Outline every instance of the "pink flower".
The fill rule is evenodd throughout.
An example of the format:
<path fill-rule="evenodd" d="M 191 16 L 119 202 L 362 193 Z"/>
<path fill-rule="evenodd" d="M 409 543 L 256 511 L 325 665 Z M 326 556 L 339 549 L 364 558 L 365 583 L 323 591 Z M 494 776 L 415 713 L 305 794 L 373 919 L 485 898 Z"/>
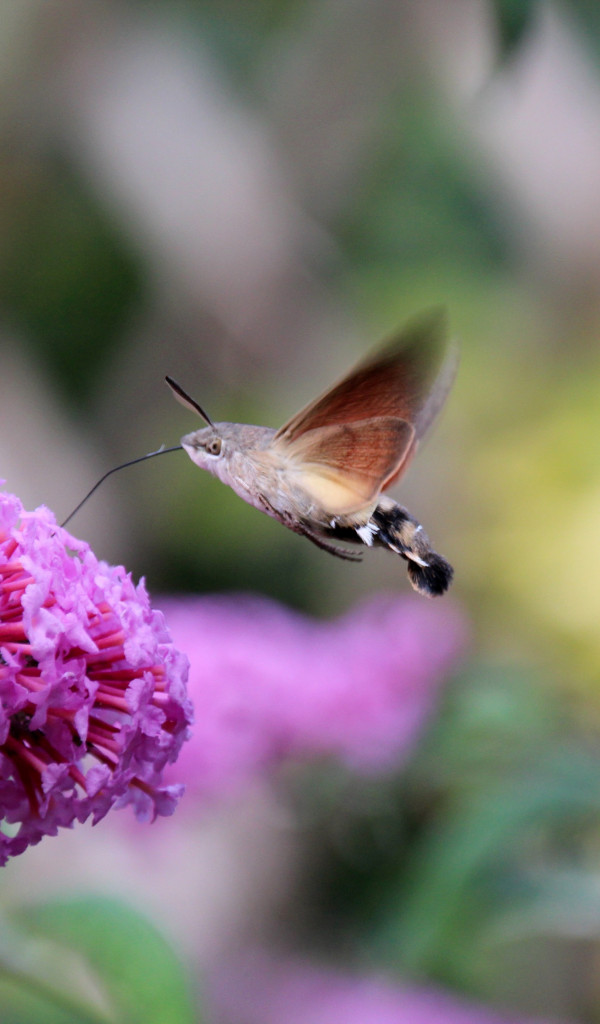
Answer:
<path fill-rule="evenodd" d="M 186 696 L 187 659 L 174 647 L 161 613 L 151 610 L 143 582 L 136 587 L 124 569 L 99 562 L 87 545 L 60 528 L 47 508 L 26 512 L 16 497 L 0 492 L 0 864 L 50 833 L 92 816 L 95 824 L 112 806 L 132 803 L 139 817 L 172 813 L 182 786 L 160 787 L 163 768 L 177 757 L 191 721 L 191 707 Z"/>
<path fill-rule="evenodd" d="M 220 971 L 213 987 L 214 1018 L 220 1024 L 306 1024 L 522 1024 L 534 1024 L 530 1017 L 501 1014 L 436 990 L 398 985 L 377 977 L 356 977 L 346 973 L 322 970 L 301 961 L 281 962 L 259 953 L 239 959 Z"/>
<path fill-rule="evenodd" d="M 218 795 L 286 758 L 335 756 L 362 772 L 392 769 L 407 756 L 436 700 L 439 685 L 458 657 L 464 634 L 462 622 L 451 606 L 428 605 L 408 597 L 377 596 L 338 620 L 324 623 L 290 611 L 266 599 L 247 597 L 208 597 L 164 600 L 163 604 L 175 642 L 190 656 L 190 691 L 196 711 L 194 734 L 177 765 L 190 788 L 203 795 Z"/>

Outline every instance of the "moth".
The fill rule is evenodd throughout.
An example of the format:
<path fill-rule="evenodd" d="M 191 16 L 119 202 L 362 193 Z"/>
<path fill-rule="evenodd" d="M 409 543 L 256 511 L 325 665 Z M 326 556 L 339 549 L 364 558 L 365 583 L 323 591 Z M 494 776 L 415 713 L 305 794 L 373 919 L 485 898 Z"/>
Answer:
<path fill-rule="evenodd" d="M 456 357 L 448 352 L 444 316 L 434 310 L 412 322 L 361 360 L 349 373 L 279 428 L 214 421 L 170 376 L 165 379 L 180 402 L 203 418 L 207 426 L 185 435 L 180 443 L 195 465 L 212 473 L 247 502 L 329 553 L 343 559 L 360 560 L 362 555 L 339 544 L 353 543 L 369 547 L 383 547 L 404 558 L 411 584 L 419 593 L 431 597 L 445 593 L 454 574 L 451 565 L 433 549 L 422 525 L 402 506 L 384 492 L 403 475 L 423 435 L 440 410 L 453 379 Z"/>

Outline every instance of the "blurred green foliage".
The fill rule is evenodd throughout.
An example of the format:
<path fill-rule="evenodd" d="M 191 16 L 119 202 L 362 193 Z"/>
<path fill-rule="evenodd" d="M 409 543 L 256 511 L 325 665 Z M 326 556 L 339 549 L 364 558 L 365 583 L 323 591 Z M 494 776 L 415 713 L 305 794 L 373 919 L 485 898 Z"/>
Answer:
<path fill-rule="evenodd" d="M 0 298 L 5 316 L 16 325 L 63 398 L 82 411 L 94 400 L 99 378 L 121 340 L 133 311 L 141 297 L 142 270 L 125 238 L 71 163 L 63 156 L 49 153 L 38 167 L 29 167 L 13 187 L 12 204 L 5 210 L 0 273 Z"/>
<path fill-rule="evenodd" d="M 548 972 L 548 941 L 566 945 L 571 936 L 598 936 L 597 884 L 592 847 L 598 825 L 600 761 L 595 745 L 582 743 L 574 720 L 565 723 L 564 706 L 558 692 L 551 693 L 536 673 L 523 667 L 475 664 L 448 687 L 438 717 L 402 777 L 368 782 L 329 772 L 297 783 L 298 810 L 310 832 L 315 851 L 305 889 L 314 895 L 308 906 L 309 934 L 320 934 L 323 950 L 331 956 L 341 943 L 371 961 L 375 956 L 404 978 L 433 980 L 456 991 L 537 1012 L 554 997 L 560 1001 L 569 982 L 569 963 L 564 951 Z M 526 975 L 515 964 L 515 951 L 528 962 Z"/>
<path fill-rule="evenodd" d="M 490 201 L 475 152 L 470 153 L 439 106 L 439 99 L 428 89 L 416 87 L 409 95 L 392 96 L 381 115 L 381 143 L 363 170 L 355 202 L 342 211 L 339 224 L 335 224 L 336 236 L 354 273 L 402 278 L 408 267 L 414 276 L 430 276 L 438 263 L 441 273 L 448 262 L 448 253 L 454 253 L 452 263 L 459 263 L 464 273 L 470 271 L 481 277 L 491 273 L 499 273 L 509 265 L 510 238 L 501 218 L 501 211 Z"/>

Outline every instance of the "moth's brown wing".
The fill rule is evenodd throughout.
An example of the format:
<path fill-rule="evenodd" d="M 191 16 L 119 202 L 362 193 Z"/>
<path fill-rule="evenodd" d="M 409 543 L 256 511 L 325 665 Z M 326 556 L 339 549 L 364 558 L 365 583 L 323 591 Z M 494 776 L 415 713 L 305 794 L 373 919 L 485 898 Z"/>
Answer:
<path fill-rule="evenodd" d="M 415 429 L 407 422 L 391 417 L 378 417 L 363 421 L 324 426 L 305 432 L 289 444 L 285 443 L 283 450 L 290 478 L 300 487 L 328 514 L 333 516 L 357 511 L 375 500 L 385 482 L 403 461 L 413 442 Z"/>
<path fill-rule="evenodd" d="M 458 365 L 458 348 L 456 344 L 451 344 L 432 387 L 414 421 L 415 434 L 412 444 L 395 470 L 386 480 L 382 486 L 382 490 L 386 490 L 395 483 L 406 470 L 418 446 L 419 440 L 434 421 L 441 410 L 455 378 Z"/>
<path fill-rule="evenodd" d="M 446 350 L 446 331 L 444 314 L 439 310 L 433 310 L 407 325 L 402 331 L 371 353 L 350 371 L 348 375 L 296 415 L 277 432 L 276 439 L 293 442 L 308 431 L 337 424 L 357 423 L 361 421 L 378 417 L 388 417 L 407 422 L 413 426 L 416 437 L 420 437 L 431 421 L 432 396 L 436 391 L 435 385 L 442 372 Z"/>

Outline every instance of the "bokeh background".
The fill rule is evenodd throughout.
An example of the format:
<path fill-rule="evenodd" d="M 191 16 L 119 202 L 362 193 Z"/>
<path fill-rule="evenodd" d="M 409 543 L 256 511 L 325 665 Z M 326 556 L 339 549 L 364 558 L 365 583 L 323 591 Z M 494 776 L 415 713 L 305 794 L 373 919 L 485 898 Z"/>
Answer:
<path fill-rule="evenodd" d="M 0 53 L 0 469 L 8 485 L 30 508 L 45 502 L 62 519 L 107 468 L 177 440 L 197 424 L 169 395 L 163 375 L 176 377 L 214 418 L 277 426 L 349 367 L 366 347 L 430 305 L 443 305 L 461 349 L 460 371 L 446 410 L 397 493 L 457 569 L 448 607 L 463 617 L 469 645 L 408 765 L 390 778 L 364 781 L 339 768 L 308 768 L 203 814 L 187 830 L 161 821 L 152 836 L 108 824 L 49 840 L 3 870 L 0 897 L 5 905 L 66 886 L 65 861 L 80 888 L 128 896 L 168 933 L 202 992 L 218 957 L 258 940 L 413 982 L 437 986 L 515 1015 L 600 1021 L 600 585 L 600 9 L 594 1 L 532 2 L 525 0 L 201 0 L 3 0 Z M 252 590 L 319 617 L 334 618 L 374 591 L 409 591 L 403 567 L 381 552 L 354 567 L 329 558 L 247 506 L 178 452 L 112 476 L 70 526 L 104 558 L 123 562 L 157 594 Z"/>

